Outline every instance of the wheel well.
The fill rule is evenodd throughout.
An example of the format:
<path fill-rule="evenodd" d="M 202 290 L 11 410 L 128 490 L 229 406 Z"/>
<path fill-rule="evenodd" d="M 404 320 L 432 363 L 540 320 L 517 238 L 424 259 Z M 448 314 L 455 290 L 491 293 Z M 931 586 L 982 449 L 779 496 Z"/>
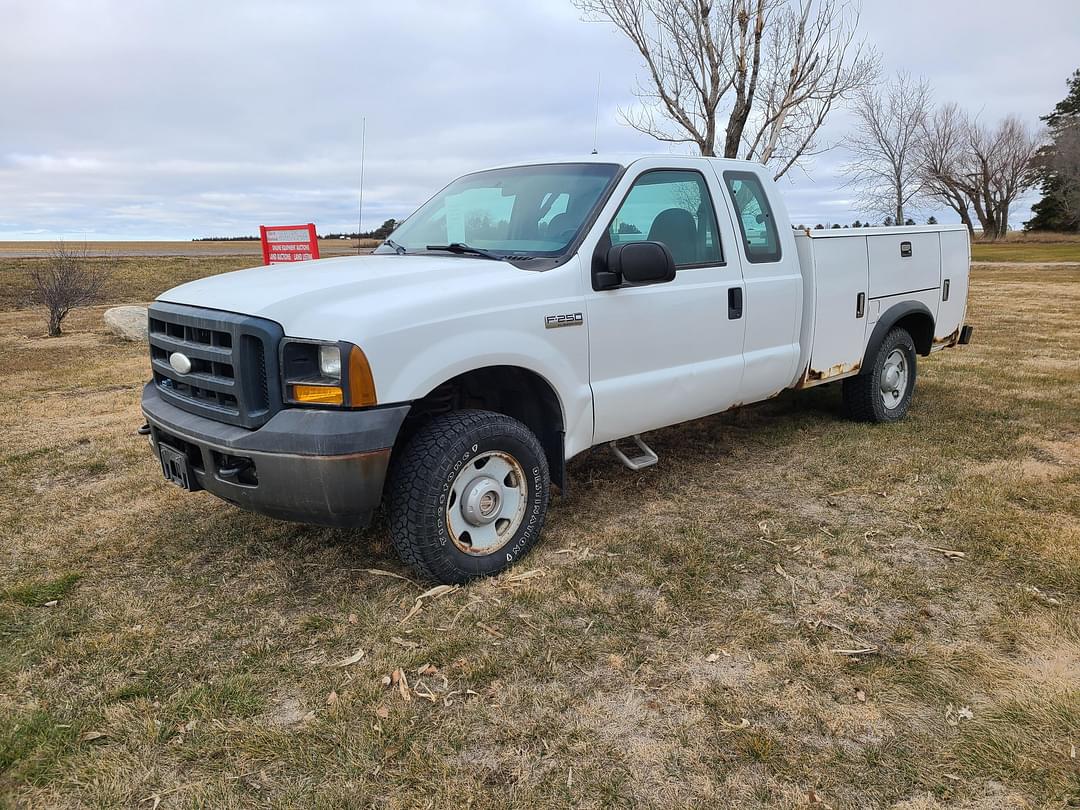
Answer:
<path fill-rule="evenodd" d="M 903 316 L 893 324 L 891 328 L 904 328 L 911 336 L 918 353 L 925 356 L 930 354 L 933 343 L 934 323 L 932 318 L 927 313 L 915 311 Z"/>
<path fill-rule="evenodd" d="M 552 482 L 561 489 L 565 489 L 564 424 L 562 407 L 556 392 L 544 378 L 532 371 L 514 366 L 492 366 L 466 372 L 442 383 L 426 395 L 413 403 L 399 434 L 394 451 L 429 419 L 440 414 L 465 408 L 477 408 L 496 412 L 518 419 L 537 436 L 545 452 Z"/>

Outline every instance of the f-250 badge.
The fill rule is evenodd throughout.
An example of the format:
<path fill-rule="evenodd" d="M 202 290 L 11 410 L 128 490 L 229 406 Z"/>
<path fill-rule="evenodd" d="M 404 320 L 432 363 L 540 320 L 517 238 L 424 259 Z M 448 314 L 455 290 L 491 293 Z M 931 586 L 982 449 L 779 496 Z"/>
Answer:
<path fill-rule="evenodd" d="M 544 322 L 547 329 L 575 326 L 579 326 L 583 325 L 583 313 L 578 312 L 574 313 L 555 315 L 549 315 L 545 317 Z"/>

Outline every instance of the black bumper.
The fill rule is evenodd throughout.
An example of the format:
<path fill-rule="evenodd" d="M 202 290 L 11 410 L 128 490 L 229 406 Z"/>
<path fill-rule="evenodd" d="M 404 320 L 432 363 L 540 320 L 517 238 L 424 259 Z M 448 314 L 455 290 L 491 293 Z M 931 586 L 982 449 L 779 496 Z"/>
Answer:
<path fill-rule="evenodd" d="M 284 409 L 258 429 L 251 430 L 191 414 L 163 400 L 152 382 L 143 389 L 142 409 L 149 425 L 155 453 L 162 444 L 185 455 L 190 469 L 193 489 L 203 489 L 239 507 L 281 519 L 339 527 L 366 526 L 381 499 L 391 449 L 410 406 L 404 405 L 357 411 Z"/>

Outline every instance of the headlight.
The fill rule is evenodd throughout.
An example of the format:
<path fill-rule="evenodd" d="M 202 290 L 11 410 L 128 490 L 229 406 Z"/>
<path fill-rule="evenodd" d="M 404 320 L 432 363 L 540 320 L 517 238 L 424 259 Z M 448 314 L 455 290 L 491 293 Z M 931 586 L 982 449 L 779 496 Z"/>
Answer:
<path fill-rule="evenodd" d="M 286 403 L 331 406 L 363 407 L 377 404 L 375 386 L 367 359 L 359 347 L 346 342 L 332 343 L 302 340 L 285 340 L 282 344 L 281 355 L 284 395 Z"/>
<path fill-rule="evenodd" d="M 319 345 L 319 368 L 322 375 L 328 378 L 340 380 L 342 363 L 341 362 L 341 348 L 336 345 Z"/>

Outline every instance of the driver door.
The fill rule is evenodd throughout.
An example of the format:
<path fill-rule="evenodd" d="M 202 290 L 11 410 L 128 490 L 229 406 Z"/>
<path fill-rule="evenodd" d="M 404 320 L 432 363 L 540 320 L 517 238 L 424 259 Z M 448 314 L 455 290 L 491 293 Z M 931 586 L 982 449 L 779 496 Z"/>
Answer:
<path fill-rule="evenodd" d="M 714 172 L 701 172 L 701 164 L 667 157 L 634 163 L 615 191 L 597 223 L 598 236 L 583 256 L 605 256 L 611 246 L 630 241 L 659 241 L 668 246 L 678 269 L 674 281 L 640 286 L 625 285 L 609 290 L 594 290 L 590 275 L 587 281 L 586 303 L 589 332 L 590 377 L 594 402 L 594 443 L 605 442 L 724 410 L 736 402 L 743 372 L 742 278 L 739 261 L 727 262 L 724 248 L 735 244 L 727 209 L 717 203 L 722 193 Z"/>

